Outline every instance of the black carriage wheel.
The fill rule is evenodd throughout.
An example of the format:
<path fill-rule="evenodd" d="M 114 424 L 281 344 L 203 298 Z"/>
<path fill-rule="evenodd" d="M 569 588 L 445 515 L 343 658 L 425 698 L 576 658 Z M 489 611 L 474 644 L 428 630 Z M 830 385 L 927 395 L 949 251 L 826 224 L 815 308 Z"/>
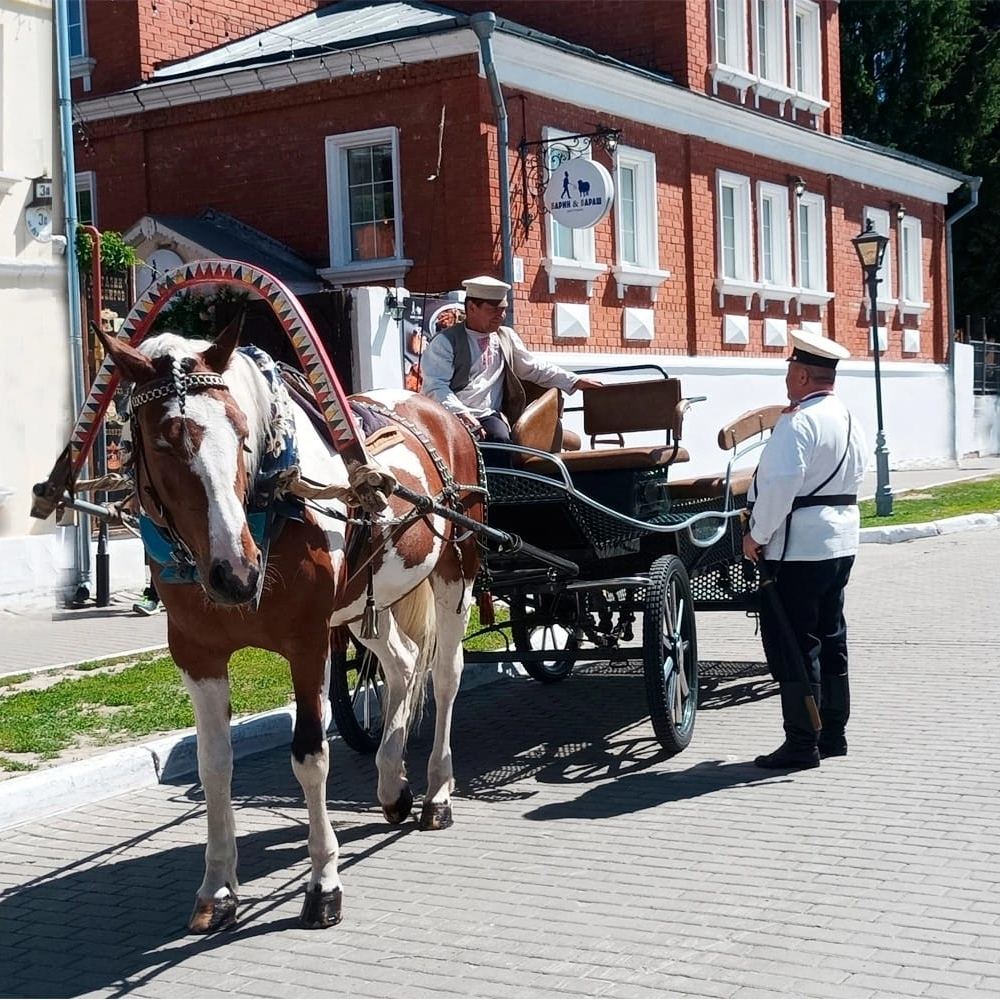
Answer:
<path fill-rule="evenodd" d="M 574 623 L 566 614 L 566 598 L 560 595 L 542 594 L 516 594 L 510 599 L 511 631 L 516 651 L 523 652 L 551 650 L 559 655 L 558 659 L 522 661 L 524 668 L 531 677 L 544 683 L 560 681 L 570 674 L 576 662 L 574 652 L 579 646 L 579 639 Z M 560 615 L 560 600 L 564 606 Z"/>
<path fill-rule="evenodd" d="M 674 555 L 665 555 L 655 560 L 651 567 L 643 623 L 643 656 L 648 706 L 654 732 L 668 755 L 673 756 L 685 749 L 691 741 L 697 708 L 698 690 L 698 668 L 695 617 L 689 580 L 681 559 Z"/>
<path fill-rule="evenodd" d="M 374 653 L 362 647 L 352 647 L 352 655 L 349 659 L 347 653 L 334 651 L 331 656 L 331 685 L 330 698 L 333 715 L 339 734 L 350 747 L 360 753 L 373 753 L 378 749 L 383 734 L 385 685 L 381 665 Z"/>

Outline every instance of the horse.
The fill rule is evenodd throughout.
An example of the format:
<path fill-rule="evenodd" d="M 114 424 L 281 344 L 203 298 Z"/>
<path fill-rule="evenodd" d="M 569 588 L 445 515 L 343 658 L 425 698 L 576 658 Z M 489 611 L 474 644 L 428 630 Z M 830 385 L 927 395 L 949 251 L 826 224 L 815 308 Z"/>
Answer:
<path fill-rule="evenodd" d="M 210 933 L 235 924 L 238 904 L 237 858 L 231 790 L 233 763 L 228 663 L 231 654 L 247 645 L 272 650 L 289 660 L 296 708 L 290 763 L 303 791 L 309 821 L 308 844 L 311 866 L 299 923 L 314 929 L 341 921 L 343 892 L 338 869 L 338 844 L 325 806 L 329 753 L 324 716 L 330 637 L 348 625 L 356 640 L 377 656 L 384 672 L 384 734 L 376 755 L 378 800 L 389 824 L 407 820 L 414 802 L 404 767 L 407 737 L 430 676 L 436 704 L 435 732 L 419 826 L 425 831 L 452 825 L 451 722 L 463 661 L 462 647 L 479 561 L 478 534 L 442 515 L 449 507 L 479 524 L 484 515 L 482 466 L 474 440 L 455 417 L 429 398 L 404 391 L 378 390 L 351 398 L 384 420 L 377 462 L 399 485 L 436 502 L 428 512 L 390 492 L 383 513 L 367 517 L 348 503 L 352 492 L 345 463 L 310 417 L 301 395 L 287 389 L 262 351 L 238 346 L 241 322 L 233 322 L 211 344 L 165 333 L 146 338 L 137 347 L 107 334 L 98 334 L 121 376 L 133 385 L 130 407 L 131 460 L 144 534 L 170 555 L 150 558 L 153 578 L 168 617 L 168 646 L 192 701 L 196 722 L 198 770 L 207 810 L 206 865 L 188 926 L 192 933 Z M 299 481 L 327 484 L 339 499 L 323 507 L 296 499 L 294 488 Z M 262 506 L 271 529 L 263 540 L 253 529 Z M 280 457 L 290 448 L 294 462 Z"/>

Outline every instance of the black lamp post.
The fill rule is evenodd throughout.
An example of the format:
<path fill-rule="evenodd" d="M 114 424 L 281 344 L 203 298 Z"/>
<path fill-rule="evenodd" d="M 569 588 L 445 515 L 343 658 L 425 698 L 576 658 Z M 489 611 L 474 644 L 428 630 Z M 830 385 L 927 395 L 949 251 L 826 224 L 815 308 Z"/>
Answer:
<path fill-rule="evenodd" d="M 880 281 L 878 275 L 889 239 L 874 230 L 873 222 L 869 217 L 865 230 L 852 240 L 864 274 L 870 301 L 873 346 L 877 416 L 876 457 L 876 475 L 877 479 L 875 500 L 877 516 L 891 516 L 893 512 L 893 501 L 889 478 L 888 451 L 884 435 L 881 389 L 879 332 L 878 328 L 877 287 Z"/>

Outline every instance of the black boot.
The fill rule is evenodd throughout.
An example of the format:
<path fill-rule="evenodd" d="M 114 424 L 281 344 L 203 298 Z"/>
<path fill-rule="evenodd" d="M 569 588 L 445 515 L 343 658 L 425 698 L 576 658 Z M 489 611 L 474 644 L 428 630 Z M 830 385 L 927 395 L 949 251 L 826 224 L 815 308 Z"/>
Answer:
<path fill-rule="evenodd" d="M 820 757 L 847 756 L 848 749 L 845 731 L 850 713 L 850 693 L 848 673 L 837 675 L 824 675 L 821 679 L 821 709 L 823 728 L 818 741 Z"/>
<path fill-rule="evenodd" d="M 778 770 L 794 770 L 820 767 L 820 755 L 817 746 L 817 737 L 805 701 L 806 686 L 799 682 L 783 682 L 779 685 L 786 740 L 779 748 L 770 754 L 758 756 L 754 761 L 757 767 Z M 813 697 L 819 696 L 818 686 L 812 686 Z"/>

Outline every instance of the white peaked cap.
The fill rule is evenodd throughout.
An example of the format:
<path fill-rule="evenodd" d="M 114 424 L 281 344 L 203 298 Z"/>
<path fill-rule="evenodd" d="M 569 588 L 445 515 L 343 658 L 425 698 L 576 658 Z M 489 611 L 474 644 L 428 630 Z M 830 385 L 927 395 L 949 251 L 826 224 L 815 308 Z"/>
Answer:
<path fill-rule="evenodd" d="M 793 348 L 791 356 L 788 360 L 821 367 L 835 368 L 838 362 L 850 357 L 850 352 L 842 345 L 824 336 L 802 330 L 796 330 L 789 333 Z"/>
<path fill-rule="evenodd" d="M 499 301 L 506 297 L 511 287 L 506 283 L 490 276 L 480 276 L 464 280 L 462 283 L 468 297 Z"/>

